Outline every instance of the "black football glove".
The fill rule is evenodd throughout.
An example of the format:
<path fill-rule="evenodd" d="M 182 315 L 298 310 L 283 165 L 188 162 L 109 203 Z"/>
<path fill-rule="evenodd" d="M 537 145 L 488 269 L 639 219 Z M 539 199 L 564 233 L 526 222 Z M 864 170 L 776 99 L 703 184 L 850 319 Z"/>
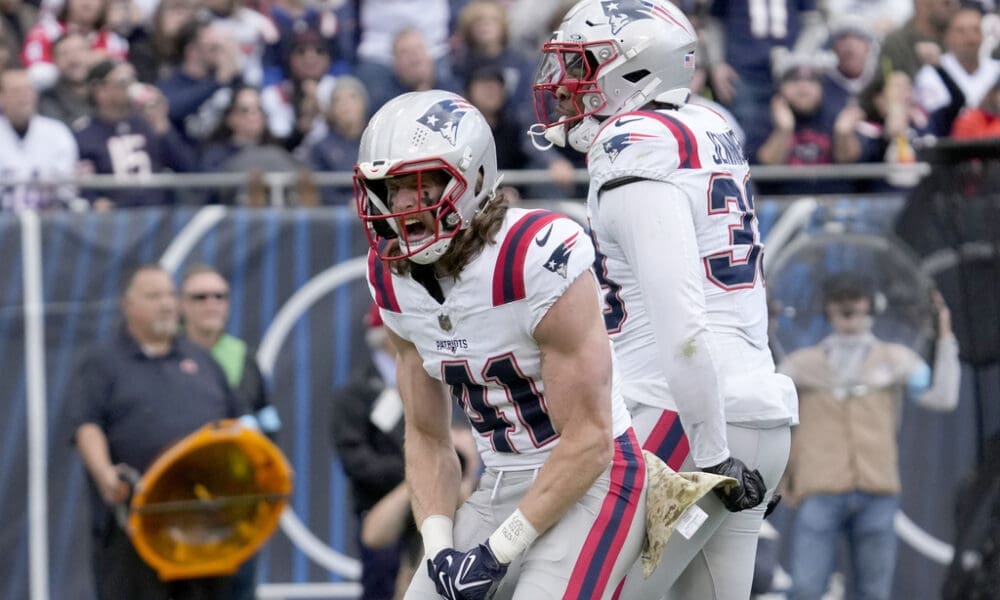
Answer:
<path fill-rule="evenodd" d="M 432 559 L 427 560 L 428 571 L 438 593 L 447 600 L 486 600 L 492 597 L 507 571 L 507 565 L 499 563 L 492 551 L 487 541 L 464 553 L 450 548 L 442 550 Z"/>
<path fill-rule="evenodd" d="M 782 499 L 782 495 L 775 493 L 770 501 L 769 501 L 765 510 L 764 517 L 765 519 L 769 517 L 773 512 Z"/>
<path fill-rule="evenodd" d="M 730 512 L 738 512 L 755 507 L 763 501 L 767 488 L 759 471 L 755 469 L 751 471 L 743 462 L 736 458 L 731 456 L 721 463 L 710 467 L 703 468 L 702 471 L 733 478 L 738 482 L 739 486 L 723 486 L 717 487 L 713 490 Z"/>

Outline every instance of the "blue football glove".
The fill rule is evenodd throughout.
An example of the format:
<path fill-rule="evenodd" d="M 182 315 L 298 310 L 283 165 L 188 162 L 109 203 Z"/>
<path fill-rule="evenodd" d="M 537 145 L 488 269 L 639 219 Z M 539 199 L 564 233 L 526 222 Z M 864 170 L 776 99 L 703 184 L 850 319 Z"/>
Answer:
<path fill-rule="evenodd" d="M 507 565 L 499 563 L 492 551 L 487 541 L 464 553 L 450 548 L 441 551 L 432 559 L 427 560 L 428 571 L 438 593 L 447 600 L 486 600 L 492 597 L 507 571 Z"/>

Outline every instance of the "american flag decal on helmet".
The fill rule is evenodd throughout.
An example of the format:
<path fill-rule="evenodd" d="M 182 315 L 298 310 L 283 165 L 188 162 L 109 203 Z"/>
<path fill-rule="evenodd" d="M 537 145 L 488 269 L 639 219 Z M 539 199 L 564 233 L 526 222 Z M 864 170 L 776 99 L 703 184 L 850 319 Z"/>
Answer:
<path fill-rule="evenodd" d="M 578 231 L 559 244 L 544 264 L 544 268 L 559 275 L 565 279 L 567 276 L 567 267 L 571 251 L 575 246 L 579 233 Z"/>
<path fill-rule="evenodd" d="M 684 56 L 683 63 L 684 68 L 692 70 L 696 68 L 696 56 L 694 52 L 689 52 Z"/>
<path fill-rule="evenodd" d="M 430 107 L 418 120 L 420 124 L 441 135 L 452 145 L 456 145 L 457 131 L 461 121 L 467 112 L 473 108 L 468 102 L 457 98 L 439 101 Z"/>
<path fill-rule="evenodd" d="M 656 138 L 657 135 L 637 132 L 629 132 L 615 135 L 603 143 L 603 148 L 610 161 L 614 162 L 620 153 L 626 148 L 634 143 L 644 140 Z"/>

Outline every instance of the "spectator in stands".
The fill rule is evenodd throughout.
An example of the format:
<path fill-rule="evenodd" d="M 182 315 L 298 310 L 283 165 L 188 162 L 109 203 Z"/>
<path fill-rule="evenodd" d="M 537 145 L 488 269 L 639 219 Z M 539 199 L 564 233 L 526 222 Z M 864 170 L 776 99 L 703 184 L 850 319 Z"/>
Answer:
<path fill-rule="evenodd" d="M 220 28 L 200 20 L 190 20 L 182 26 L 177 35 L 176 46 L 180 62 L 174 70 L 157 84 L 167 98 L 171 123 L 185 138 L 194 144 L 201 144 L 216 129 L 236 87 L 242 83 L 240 72 L 240 62 L 242 54 L 235 39 Z"/>
<path fill-rule="evenodd" d="M 28 33 L 36 24 L 38 20 L 38 10 L 36 6 L 23 0 L 0 0 L 0 46 L 4 46 L 4 50 L 16 59 L 20 53 Z"/>
<path fill-rule="evenodd" d="M 800 424 L 793 430 L 792 449 L 783 482 L 784 499 L 797 508 L 791 542 L 792 600 L 819 600 L 827 590 L 842 537 L 846 537 L 854 575 L 851 597 L 879 600 L 889 600 L 896 558 L 895 515 L 899 507 L 899 481 L 897 435 L 902 399 L 912 400 L 932 410 L 951 411 L 958 403 L 960 372 L 957 342 L 952 334 L 949 310 L 938 293 L 933 296 L 937 334 L 934 371 L 914 352 L 907 347 L 878 340 L 872 333 L 878 298 L 870 282 L 852 273 L 838 273 L 823 282 L 823 307 L 833 332 L 818 344 L 792 353 L 778 368 L 794 380 L 799 394 Z"/>
<path fill-rule="evenodd" d="M 57 119 L 70 126 L 82 117 L 91 115 L 93 110 L 90 100 L 86 78 L 88 71 L 99 58 L 98 54 L 91 50 L 90 45 L 82 33 L 68 32 L 53 42 L 52 47 L 53 63 L 59 71 L 55 84 L 41 94 L 39 102 L 39 114 Z"/>
<path fill-rule="evenodd" d="M 255 87 L 243 86 L 236 89 L 231 102 L 223 114 L 223 118 L 215 132 L 210 137 L 202 161 L 202 169 L 208 171 L 241 172 L 297 171 L 302 165 L 268 132 L 261 104 L 261 95 Z M 227 204 L 242 203 L 234 192 L 224 191 L 214 195 L 211 200 Z"/>
<path fill-rule="evenodd" d="M 404 29 L 397 34 L 393 44 L 392 78 L 380 86 L 363 78 L 373 98 L 372 111 L 378 110 L 387 100 L 403 93 L 414 91 L 423 91 L 433 89 L 442 89 L 448 91 L 457 91 L 456 83 L 448 73 L 437 69 L 422 32 L 416 29 Z"/>
<path fill-rule="evenodd" d="M 912 78 L 925 62 L 918 53 L 918 49 L 929 44 L 942 48 L 944 40 L 944 33 L 953 15 L 959 7 L 959 0 L 913 0 L 913 17 L 902 26 L 889 33 L 882 42 L 880 65 L 888 62 L 888 69 L 902 71 Z"/>
<path fill-rule="evenodd" d="M 75 202 L 76 192 L 73 185 L 53 185 L 52 179 L 67 179 L 75 174 L 78 152 L 77 144 L 70 129 L 60 121 L 36 113 L 38 99 L 27 72 L 21 68 L 0 72 L 0 180 L 0 211 L 13 211 L 65 207 Z M 31 179 L 30 183 L 13 183 Z"/>
<path fill-rule="evenodd" d="M 268 46 L 263 57 L 264 71 L 263 85 L 267 86 L 285 80 L 290 76 L 287 71 L 287 58 L 291 51 L 290 47 L 299 31 L 312 30 L 318 32 L 325 43 L 328 54 L 331 58 L 331 64 L 336 63 L 334 71 L 338 74 L 345 73 L 349 68 L 349 57 L 343 55 L 341 48 L 344 44 L 344 38 L 350 37 L 353 32 L 344 24 L 350 20 L 346 12 L 352 3 L 344 2 L 340 7 L 335 7 L 335 3 L 315 2 L 304 0 L 276 0 L 270 4 L 268 15 L 278 31 L 278 40 Z"/>
<path fill-rule="evenodd" d="M 22 51 L 22 62 L 29 71 L 36 88 L 42 90 L 52 86 L 57 78 L 57 70 L 52 61 L 51 47 L 53 42 L 68 31 L 78 32 L 87 36 L 92 48 L 109 59 L 122 60 L 128 56 L 128 44 L 126 40 L 106 27 L 106 22 L 109 0 L 65 0 L 56 17 L 45 15 L 29 32 Z"/>
<path fill-rule="evenodd" d="M 229 284 L 218 271 L 206 265 L 196 264 L 186 271 L 181 283 L 180 315 L 186 338 L 210 352 L 221 367 L 243 413 L 249 413 L 244 419 L 250 420 L 252 425 L 274 439 L 281 426 L 279 415 L 269 400 L 265 381 L 257 364 L 253 350 L 242 340 L 225 332 L 229 316 Z M 230 593 L 225 596 L 225 600 L 251 600 L 255 599 L 256 555 L 242 565 L 233 578 Z"/>
<path fill-rule="evenodd" d="M 981 8 L 971 5 L 962 5 L 952 17 L 945 32 L 944 43 L 945 53 L 940 56 L 940 66 L 951 78 L 963 93 L 966 107 L 977 107 L 1000 74 L 1000 60 L 981 55 L 983 41 Z M 914 80 L 917 96 L 925 110 L 934 111 L 951 100 L 950 95 L 932 65 L 925 65 L 918 72 Z"/>
<path fill-rule="evenodd" d="M 851 161 L 853 157 L 847 156 L 839 146 L 842 142 L 835 134 L 836 124 L 839 114 L 824 97 L 821 78 L 823 69 L 810 57 L 792 55 L 779 63 L 775 73 L 778 78 L 778 89 L 771 100 L 771 120 L 773 129 L 757 152 L 757 162 L 766 165 L 817 165 Z M 805 181 L 794 180 L 776 183 L 759 183 L 762 193 L 781 194 L 817 194 L 842 193 L 852 191 L 850 182 L 833 180 Z M 848 135 L 853 138 L 853 130 Z"/>
<path fill-rule="evenodd" d="M 538 161 L 537 152 L 532 151 L 526 145 L 528 141 L 524 133 L 527 128 L 511 108 L 504 77 L 506 71 L 499 66 L 482 66 L 471 72 L 468 77 L 464 97 L 483 114 L 492 131 L 497 150 L 498 167 L 501 171 L 533 168 Z"/>
<path fill-rule="evenodd" d="M 950 132 L 953 122 L 964 104 L 964 95 L 943 69 L 936 67 L 938 75 L 948 88 L 950 103 L 929 114 L 916 99 L 910 78 L 902 71 L 891 72 L 888 77 L 877 76 L 862 93 L 859 99 L 864 121 L 857 129 L 858 151 L 858 162 L 915 162 L 913 146 L 918 139 L 927 136 L 946 136 Z"/>
<path fill-rule="evenodd" d="M 261 100 L 271 135 L 282 141 L 286 149 L 292 151 L 300 144 L 321 116 L 319 97 L 328 97 L 335 84 L 335 78 L 329 74 L 330 65 L 329 44 L 318 31 L 307 29 L 296 34 L 288 47 L 286 62 L 287 79 L 267 87 L 261 92 Z"/>
<path fill-rule="evenodd" d="M 823 95 L 826 103 L 838 112 L 851 101 L 856 101 L 860 93 L 874 77 L 878 69 L 879 46 L 872 27 L 862 18 L 852 14 L 843 14 L 831 20 L 829 45 L 836 58 L 836 66 L 823 72 Z"/>
<path fill-rule="evenodd" d="M 245 83 L 260 87 L 263 82 L 263 56 L 267 46 L 278 42 L 278 30 L 270 20 L 258 11 L 248 7 L 240 0 L 203 0 L 202 6 L 208 10 L 211 17 L 211 22 L 229 36 L 236 40 L 236 46 L 240 51 L 241 76 Z"/>
<path fill-rule="evenodd" d="M 129 489 L 122 476 L 129 469 L 143 473 L 166 447 L 211 421 L 243 415 L 220 367 L 208 352 L 192 342 L 177 336 L 178 312 L 175 287 L 170 274 L 158 265 L 143 265 L 127 278 L 120 298 L 124 324 L 119 334 L 88 349 L 74 372 L 71 411 L 75 442 L 88 472 L 92 507 L 92 561 L 98 600 L 193 598 L 224 598 L 230 577 L 161 582 L 154 570 L 139 557 L 126 531 L 116 522 L 113 507 L 128 501 Z"/>
<path fill-rule="evenodd" d="M 483 66 L 497 66 L 502 69 L 505 92 L 512 112 L 522 122 L 533 122 L 533 112 L 531 84 L 535 68 L 534 60 L 530 59 L 510 45 L 507 10 L 498 0 L 474 0 L 463 8 L 458 17 L 456 34 L 459 41 L 457 56 L 453 61 L 453 67 L 456 78 L 468 89 L 471 74 Z"/>
<path fill-rule="evenodd" d="M 955 120 L 951 134 L 954 139 L 1000 138 L 1000 77 L 994 84 L 977 108 L 966 110 Z"/>
<path fill-rule="evenodd" d="M 396 61 L 397 38 L 401 32 L 408 29 L 421 32 L 424 51 L 436 65 L 436 70 L 443 75 L 451 70 L 447 59 L 451 0 L 421 0 L 418 11 L 408 2 L 396 0 L 358 0 L 358 33 L 357 61 L 354 74 L 364 81 L 373 98 L 373 112 L 398 91 L 384 95 L 381 90 L 395 87 L 393 65 Z"/>
<path fill-rule="evenodd" d="M 91 68 L 87 79 L 95 109 L 92 117 L 86 117 L 76 124 L 75 132 L 80 151 L 81 166 L 85 173 L 113 174 L 124 178 L 135 177 L 167 171 L 186 172 L 195 170 L 197 163 L 190 148 L 171 126 L 167 113 L 166 99 L 154 88 L 144 87 L 135 81 L 134 69 L 130 64 L 105 60 Z M 175 200 L 174 196 L 161 189 L 135 187 L 110 190 L 88 190 L 85 195 L 95 208 L 102 209 L 121 207 L 164 204 Z"/>
<path fill-rule="evenodd" d="M 708 63 L 709 78 L 715 99 L 730 109 L 745 131 L 747 138 L 746 151 L 751 160 L 757 156 L 757 150 L 768 135 L 767 107 L 774 91 L 771 64 L 771 53 L 776 48 L 795 49 L 798 53 L 807 54 L 821 43 L 825 27 L 814 0 L 780 0 L 768 3 L 746 2 L 731 2 L 718 0 L 711 3 L 710 15 L 705 22 L 704 33 L 705 57 Z"/>
<path fill-rule="evenodd" d="M 878 39 L 884 38 L 887 33 L 901 26 L 913 15 L 913 0 L 825 0 L 825 13 L 831 22 L 848 15 L 852 16 L 865 23 L 868 31 Z"/>
<path fill-rule="evenodd" d="M 368 120 L 369 108 L 369 95 L 362 81 L 352 76 L 343 75 L 337 78 L 335 86 L 330 94 L 325 112 L 325 126 L 315 142 L 309 144 L 306 152 L 308 164 L 317 171 L 352 172 L 357 159 L 359 141 Z M 326 188 L 322 194 L 323 203 L 328 205 L 349 203 L 353 197 L 351 188 L 342 189 Z"/>
<path fill-rule="evenodd" d="M 129 60 L 136 69 L 138 81 L 154 83 L 169 75 L 170 70 L 181 61 L 178 45 L 178 36 L 184 25 L 195 18 L 197 5 L 195 0 L 159 0 L 149 23 L 146 27 L 145 35 L 136 40 L 130 42 Z"/>

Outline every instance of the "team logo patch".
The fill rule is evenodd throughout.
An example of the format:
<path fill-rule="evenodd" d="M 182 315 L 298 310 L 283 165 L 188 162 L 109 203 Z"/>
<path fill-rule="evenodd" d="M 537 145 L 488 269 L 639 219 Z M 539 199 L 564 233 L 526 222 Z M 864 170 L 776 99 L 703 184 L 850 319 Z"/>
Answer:
<path fill-rule="evenodd" d="M 456 145 L 457 131 L 461 121 L 466 114 L 472 107 L 469 103 L 458 99 L 448 99 L 435 103 L 417 120 L 420 124 L 441 135 L 452 145 Z"/>
<path fill-rule="evenodd" d="M 629 146 L 637 142 L 654 138 L 658 136 L 652 134 L 633 132 L 614 135 L 603 143 L 603 148 L 610 161 L 614 162 L 622 151 Z"/>
<path fill-rule="evenodd" d="M 562 242 L 553 252 L 545 263 L 544 268 L 559 275 L 565 279 L 567 276 L 567 267 L 571 252 L 576 243 L 579 233 L 577 232 Z"/>
<path fill-rule="evenodd" d="M 445 331 L 451 331 L 452 327 L 452 323 L 449 315 L 444 314 L 440 314 L 438 317 L 439 326 Z"/>
<path fill-rule="evenodd" d="M 612 29 L 612 34 L 617 34 L 623 27 L 632 22 L 656 17 L 675 22 L 666 11 L 650 2 L 639 0 L 612 0 L 601 2 L 602 8 Z"/>
<path fill-rule="evenodd" d="M 194 360 L 189 358 L 185 358 L 180 361 L 179 366 L 180 370 L 184 373 L 189 375 L 193 375 L 197 374 L 199 369 L 197 364 Z"/>

